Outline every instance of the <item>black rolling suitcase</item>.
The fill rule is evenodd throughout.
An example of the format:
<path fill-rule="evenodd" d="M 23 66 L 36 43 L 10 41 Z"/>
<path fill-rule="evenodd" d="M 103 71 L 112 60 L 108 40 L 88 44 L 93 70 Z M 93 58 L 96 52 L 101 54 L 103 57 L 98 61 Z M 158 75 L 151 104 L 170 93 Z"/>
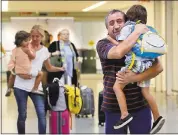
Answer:
<path fill-rule="evenodd" d="M 98 125 L 104 126 L 105 120 L 105 115 L 103 111 L 101 111 L 101 107 L 103 100 L 103 91 L 102 91 L 100 93 L 99 91 L 99 96 L 98 100 L 99 98 L 98 107 L 98 118 L 99 122 Z"/>

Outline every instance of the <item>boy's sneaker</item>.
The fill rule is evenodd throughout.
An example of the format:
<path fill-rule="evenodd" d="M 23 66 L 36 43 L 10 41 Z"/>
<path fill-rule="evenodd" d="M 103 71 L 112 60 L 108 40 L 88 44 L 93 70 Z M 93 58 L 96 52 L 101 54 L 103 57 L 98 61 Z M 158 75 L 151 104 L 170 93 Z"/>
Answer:
<path fill-rule="evenodd" d="M 129 123 L 133 118 L 131 114 L 127 114 L 129 115 L 123 119 L 120 119 L 114 126 L 113 125 L 114 129 L 118 129 L 121 128 Z"/>
<path fill-rule="evenodd" d="M 161 115 L 153 124 L 152 128 L 150 132 L 150 134 L 155 134 L 160 131 L 160 130 L 164 124 L 165 122 L 165 120 Z"/>
<path fill-rule="evenodd" d="M 10 96 L 12 92 L 12 88 L 8 88 L 6 92 L 5 96 L 8 97 Z"/>

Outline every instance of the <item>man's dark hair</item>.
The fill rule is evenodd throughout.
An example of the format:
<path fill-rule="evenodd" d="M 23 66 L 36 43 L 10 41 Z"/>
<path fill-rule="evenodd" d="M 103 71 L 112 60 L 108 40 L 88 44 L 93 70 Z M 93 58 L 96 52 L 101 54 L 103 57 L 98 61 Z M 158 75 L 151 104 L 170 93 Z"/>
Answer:
<path fill-rule="evenodd" d="M 26 40 L 30 37 L 30 33 L 29 33 L 25 31 L 18 31 L 15 36 L 15 42 L 14 42 L 17 47 L 21 46 L 22 42 Z"/>
<path fill-rule="evenodd" d="M 115 9 L 114 9 L 110 11 L 105 18 L 105 25 L 107 29 L 108 27 L 108 16 L 118 12 L 122 13 L 124 17 L 124 21 L 127 21 L 127 19 L 126 15 L 123 11 Z"/>
<path fill-rule="evenodd" d="M 139 20 L 142 22 L 140 23 L 146 24 L 147 22 L 147 11 L 145 7 L 141 5 L 134 5 L 127 11 L 126 15 L 128 20 L 131 21 L 137 22 Z"/>

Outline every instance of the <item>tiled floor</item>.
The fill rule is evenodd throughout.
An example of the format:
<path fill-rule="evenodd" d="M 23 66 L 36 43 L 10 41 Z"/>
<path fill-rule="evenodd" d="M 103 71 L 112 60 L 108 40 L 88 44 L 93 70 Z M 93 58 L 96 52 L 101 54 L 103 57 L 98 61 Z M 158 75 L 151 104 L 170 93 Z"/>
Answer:
<path fill-rule="evenodd" d="M 73 128 L 71 132 L 74 133 L 104 133 L 104 127 L 102 127 L 98 126 L 98 114 L 97 116 L 98 108 L 98 94 L 100 90 L 101 92 L 102 86 L 102 76 L 100 75 L 82 75 L 82 79 L 81 84 L 86 85 L 90 87 L 94 90 L 95 102 L 95 109 L 96 107 L 94 119 L 91 117 L 87 118 L 83 118 L 77 119 L 79 118 L 73 118 Z M 152 92 L 156 99 L 157 103 L 158 103 L 161 114 L 165 117 L 166 121 L 166 122 L 160 133 L 178 133 L 178 96 L 175 95 L 171 96 L 167 96 L 163 93 L 159 92 L 159 93 Z M 2 105 L 2 120 L 1 118 L 2 123 L 1 128 L 2 126 L 2 132 L 0 133 L 17 133 L 16 126 L 17 112 L 17 108 L 15 100 L 13 94 L 11 97 L 7 98 L 4 96 L 7 84 L 3 82 L 2 85 L 2 93 L 1 97 Z M 34 109 L 33 103 L 29 99 L 28 104 L 27 116 L 26 127 L 26 132 L 29 133 L 37 133 L 37 118 Z M 47 132 L 49 132 L 48 124 L 47 122 Z M 48 114 L 47 117 L 48 119 Z"/>

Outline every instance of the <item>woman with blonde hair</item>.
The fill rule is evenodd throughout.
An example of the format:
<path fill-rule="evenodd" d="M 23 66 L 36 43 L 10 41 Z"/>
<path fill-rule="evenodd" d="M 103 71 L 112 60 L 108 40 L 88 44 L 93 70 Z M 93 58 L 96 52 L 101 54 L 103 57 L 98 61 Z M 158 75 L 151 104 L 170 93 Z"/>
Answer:
<path fill-rule="evenodd" d="M 27 102 L 28 96 L 30 97 L 34 104 L 38 119 L 38 126 L 39 134 L 45 134 L 46 132 L 46 121 L 45 104 L 44 100 L 43 91 L 41 83 L 40 84 L 38 88 L 38 92 L 33 93 L 32 88 L 34 84 L 35 80 L 35 78 L 28 74 L 22 74 L 20 75 L 16 75 L 15 81 L 14 84 L 14 94 L 17 102 L 18 110 L 18 116 L 17 125 L 18 133 L 21 134 L 25 134 L 25 124 L 27 112 Z M 55 67 L 50 64 L 49 55 L 48 49 L 42 45 L 40 44 L 44 36 L 44 31 L 41 27 L 40 25 L 34 25 L 31 30 L 31 40 L 30 44 L 31 48 L 35 51 L 36 55 L 36 57 L 32 60 L 31 64 L 33 68 L 35 68 L 40 71 L 41 71 L 43 63 L 48 71 L 53 72 L 65 71 L 64 70 L 64 68 L 59 67 Z"/>

